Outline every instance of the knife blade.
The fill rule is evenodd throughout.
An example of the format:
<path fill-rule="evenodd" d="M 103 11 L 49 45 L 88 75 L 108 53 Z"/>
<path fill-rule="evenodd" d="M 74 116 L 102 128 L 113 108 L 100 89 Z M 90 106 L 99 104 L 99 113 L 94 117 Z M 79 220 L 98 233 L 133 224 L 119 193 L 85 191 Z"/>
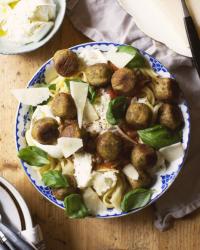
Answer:
<path fill-rule="evenodd" d="M 193 59 L 193 62 L 195 66 L 199 76 L 200 78 L 200 41 L 198 33 L 195 27 L 195 25 L 187 7 L 185 0 L 181 0 L 182 5 L 184 13 L 184 23 L 187 35 L 191 50 Z"/>

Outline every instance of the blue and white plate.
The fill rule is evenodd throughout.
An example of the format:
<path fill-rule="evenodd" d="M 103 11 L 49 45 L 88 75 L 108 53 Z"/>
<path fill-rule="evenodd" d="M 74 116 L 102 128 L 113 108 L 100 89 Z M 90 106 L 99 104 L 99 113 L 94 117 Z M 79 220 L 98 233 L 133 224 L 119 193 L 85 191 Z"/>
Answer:
<path fill-rule="evenodd" d="M 154 202 L 169 188 L 177 176 L 183 166 L 187 152 L 189 143 L 190 131 L 190 117 L 188 107 L 184 100 L 180 105 L 183 113 L 185 124 L 183 131 L 183 147 L 185 152 L 184 157 L 177 159 L 179 160 L 174 161 L 165 169 L 160 170 L 157 174 L 157 180 L 154 186 L 152 187 L 155 191 L 148 206 Z M 29 108 L 28 106 L 20 104 L 17 112 L 16 125 L 16 145 L 18 151 L 26 146 L 25 135 L 26 128 L 29 126 L 30 121 L 29 112 L 28 113 Z M 43 184 L 36 171 L 32 167 L 25 163 L 26 162 L 21 161 L 22 166 L 27 175 L 29 179 L 38 191 L 45 197 L 54 204 L 63 209 L 63 202 L 56 199 L 52 194 L 51 190 Z M 85 47 L 93 47 L 105 52 L 114 47 L 120 45 L 120 44 L 101 42 L 97 43 L 93 42 L 75 46 L 70 49 L 79 54 Z M 28 84 L 28 87 L 32 86 L 38 83 L 44 82 L 45 72 L 51 70 L 53 62 L 51 58 L 39 69 Z M 144 52 L 140 52 L 146 57 L 153 69 L 156 73 L 163 77 L 172 77 L 168 71 L 161 63 L 151 56 Z M 120 211 L 115 209 L 109 209 L 98 215 L 95 217 L 106 218 L 117 217 L 136 212 L 141 209 L 136 209 L 126 213 Z"/>

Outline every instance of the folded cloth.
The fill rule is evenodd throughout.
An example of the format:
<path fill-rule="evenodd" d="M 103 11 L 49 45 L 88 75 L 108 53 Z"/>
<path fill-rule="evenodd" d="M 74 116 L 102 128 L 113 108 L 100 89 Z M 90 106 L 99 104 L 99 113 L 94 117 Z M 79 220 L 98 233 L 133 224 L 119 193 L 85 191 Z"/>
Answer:
<path fill-rule="evenodd" d="M 43 239 L 43 237 L 41 229 L 39 225 L 36 225 L 35 227 L 24 230 L 20 232 L 19 231 L 19 235 L 23 238 L 33 246 L 35 250 L 44 250 L 46 249 Z"/>
<path fill-rule="evenodd" d="M 200 107 L 200 82 L 195 69 L 192 64 L 191 59 L 177 54 L 162 44 L 154 41 L 138 29 L 131 16 L 126 13 L 120 6 L 116 0 L 68 0 L 68 14 L 74 26 L 84 34 L 95 41 L 110 41 L 120 43 L 132 44 L 133 46 L 146 51 L 154 56 L 165 65 L 176 78 L 189 104 L 191 111 L 191 116 L 192 132 L 190 142 L 191 146 L 188 155 L 187 160 L 181 172 L 174 183 L 164 195 L 154 204 L 155 210 L 155 226 L 160 230 L 166 230 L 171 224 L 171 218 L 180 218 L 190 213 L 199 207 L 200 207 L 200 184 L 199 180 L 200 170 L 199 165 L 200 159 L 200 155 L 198 151 L 200 147 L 200 142 L 199 138 L 200 132 L 199 128 L 200 122 L 200 114 L 198 110 Z"/>

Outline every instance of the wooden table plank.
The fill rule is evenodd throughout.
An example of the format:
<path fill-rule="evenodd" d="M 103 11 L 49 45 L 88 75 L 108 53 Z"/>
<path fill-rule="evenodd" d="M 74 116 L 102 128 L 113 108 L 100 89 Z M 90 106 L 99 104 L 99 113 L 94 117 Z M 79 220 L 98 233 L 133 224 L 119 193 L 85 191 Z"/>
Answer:
<path fill-rule="evenodd" d="M 37 51 L 23 55 L 9 56 L 0 56 L 0 156 L 0 174 L 2 175 L 17 187 L 27 202 L 33 215 L 34 222 L 41 225 L 47 245 L 47 250 L 168 250 L 196 250 L 200 249 L 200 229 L 199 225 L 200 221 L 200 216 L 198 212 L 186 219 L 177 221 L 172 229 L 164 233 L 158 232 L 154 227 L 153 223 L 154 217 L 153 212 L 153 208 L 148 208 L 137 214 L 126 217 L 115 219 L 97 219 L 69 220 L 65 217 L 64 212 L 50 203 L 38 193 L 30 183 L 21 168 L 16 155 L 14 134 L 15 120 L 15 114 L 17 106 L 17 102 L 9 91 L 14 88 L 25 87 L 27 82 L 38 68 L 40 66 L 53 55 L 56 50 L 89 41 L 89 40 L 73 28 L 66 17 L 61 30 L 57 34 L 48 44 Z"/>

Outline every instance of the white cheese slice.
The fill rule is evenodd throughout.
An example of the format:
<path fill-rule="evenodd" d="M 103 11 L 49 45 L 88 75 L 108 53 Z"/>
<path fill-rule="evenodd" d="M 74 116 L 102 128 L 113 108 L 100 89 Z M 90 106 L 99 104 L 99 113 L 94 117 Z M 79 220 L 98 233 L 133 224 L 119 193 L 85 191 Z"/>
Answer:
<path fill-rule="evenodd" d="M 93 187 L 99 196 L 101 196 L 107 191 L 116 185 L 117 180 L 117 176 L 115 171 L 108 171 L 104 172 L 93 172 L 93 178 L 92 183 Z"/>
<path fill-rule="evenodd" d="M 88 92 L 88 84 L 86 83 L 80 82 L 70 81 L 70 88 L 71 94 L 73 98 L 76 105 L 77 110 L 78 122 L 80 129 L 82 126 L 83 114 L 87 98 Z"/>
<path fill-rule="evenodd" d="M 183 147 L 181 143 L 177 143 L 172 145 L 171 145 L 160 149 L 159 151 L 168 162 L 171 162 L 176 160 L 184 156 L 184 151 Z"/>
<path fill-rule="evenodd" d="M 84 188 L 88 187 L 89 184 L 90 186 L 90 182 L 92 178 L 91 172 L 92 170 L 92 155 L 88 153 L 75 153 L 74 156 L 74 164 L 75 174 L 74 174 L 79 188 Z"/>
<path fill-rule="evenodd" d="M 51 63 L 46 66 L 45 72 L 44 74 L 45 78 L 45 82 L 49 84 L 50 83 L 55 79 L 58 77 L 58 73 L 57 73 L 53 63 L 51 60 Z"/>
<path fill-rule="evenodd" d="M 107 63 L 107 61 L 104 55 L 99 49 L 95 49 L 91 47 L 87 47 L 89 48 L 84 48 L 78 56 L 80 58 L 89 66 L 92 65 L 99 63 Z"/>
<path fill-rule="evenodd" d="M 62 137 L 57 140 L 58 144 L 58 145 L 60 148 L 65 158 L 67 158 L 73 154 L 81 148 L 83 147 L 83 143 L 82 139 L 78 138 L 70 138 L 66 137 Z"/>
<path fill-rule="evenodd" d="M 34 139 L 33 138 L 31 134 L 31 130 L 30 129 L 26 131 L 25 137 L 28 145 L 31 146 L 35 146 L 43 150 L 50 156 L 54 158 L 62 158 L 63 156 L 63 154 L 59 146 L 57 145 L 45 145 L 41 144 Z"/>
<path fill-rule="evenodd" d="M 33 6 L 34 10 L 31 14 L 33 15 L 30 15 L 29 19 L 34 21 L 34 20 L 47 22 L 51 20 L 54 20 L 56 16 L 56 4 L 46 4 L 40 3 L 37 5 L 35 7 L 33 3 Z"/>
<path fill-rule="evenodd" d="M 50 94 L 50 92 L 48 88 L 43 88 L 43 87 L 41 88 L 34 88 L 20 89 L 16 89 L 12 90 L 12 94 L 15 96 L 18 101 L 26 105 L 36 106 L 44 101 L 45 101 L 49 98 Z"/>
<path fill-rule="evenodd" d="M 85 107 L 83 117 L 84 122 L 90 123 L 95 121 L 99 119 L 99 117 L 94 107 L 90 102 L 87 98 Z"/>
<path fill-rule="evenodd" d="M 139 176 L 139 174 L 135 168 L 132 164 L 129 164 L 125 166 L 122 171 L 126 176 L 132 180 L 138 180 Z"/>
<path fill-rule="evenodd" d="M 116 52 L 117 48 L 114 48 L 105 53 L 105 55 L 108 61 L 112 62 L 116 67 L 121 68 L 125 67 L 134 57 L 134 55 L 131 55 L 127 53 L 121 52 Z"/>
<path fill-rule="evenodd" d="M 103 213 L 106 209 L 106 207 L 102 201 L 100 199 L 96 193 L 96 192 L 93 191 L 92 188 L 88 188 L 84 191 L 83 196 L 84 202 L 91 214 L 96 215 Z"/>

